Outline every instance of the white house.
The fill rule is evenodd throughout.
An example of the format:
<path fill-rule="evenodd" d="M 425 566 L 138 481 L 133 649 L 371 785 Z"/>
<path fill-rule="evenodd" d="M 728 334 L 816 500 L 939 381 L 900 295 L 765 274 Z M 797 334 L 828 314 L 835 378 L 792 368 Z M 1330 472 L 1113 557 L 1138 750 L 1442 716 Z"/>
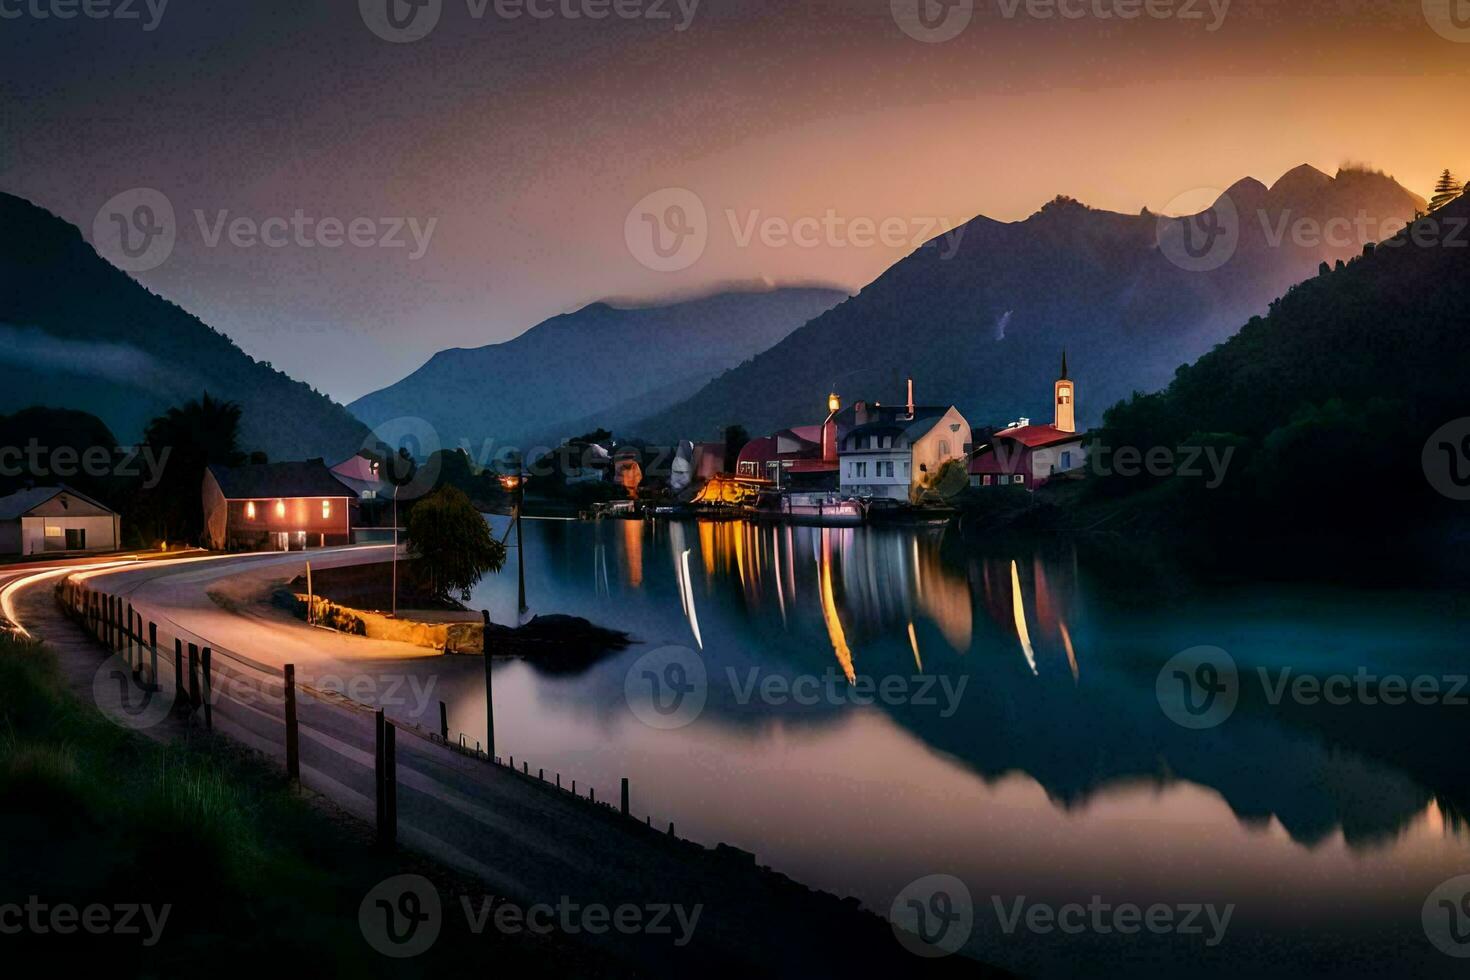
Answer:
<path fill-rule="evenodd" d="M 100 503 L 64 485 L 26 489 L 0 499 L 0 554 L 25 555 L 118 551 L 120 536 L 120 516 Z"/>
<path fill-rule="evenodd" d="M 910 381 L 908 405 L 893 407 L 875 407 L 878 418 L 853 428 L 843 437 L 839 452 L 839 481 L 842 494 L 847 497 L 884 498 L 907 502 L 914 486 L 930 480 L 945 461 L 965 459 L 970 449 L 971 430 L 969 424 L 954 406 L 942 407 L 914 406 Z"/>

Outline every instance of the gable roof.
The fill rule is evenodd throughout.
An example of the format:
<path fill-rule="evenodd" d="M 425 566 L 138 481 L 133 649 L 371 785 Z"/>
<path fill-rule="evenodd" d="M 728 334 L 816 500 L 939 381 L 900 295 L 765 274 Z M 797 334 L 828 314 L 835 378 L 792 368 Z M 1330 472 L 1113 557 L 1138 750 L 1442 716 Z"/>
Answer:
<path fill-rule="evenodd" d="M 112 509 L 90 497 L 63 484 L 54 486 L 29 488 L 0 498 L 0 521 L 17 520 L 48 501 L 64 493 L 75 497 L 109 513 L 113 513 Z"/>
<path fill-rule="evenodd" d="M 953 406 L 916 406 L 912 417 L 908 416 L 906 407 L 891 407 L 885 406 L 877 410 L 881 414 L 879 419 L 854 427 L 842 436 L 843 448 L 852 437 L 895 435 L 903 435 L 910 444 L 920 439 L 937 425 Z"/>
<path fill-rule="evenodd" d="M 1055 444 L 1081 440 L 1086 437 L 1086 433 L 1067 432 L 1052 425 L 1030 425 L 1026 426 L 1000 430 L 993 433 L 993 439 L 1003 439 L 1014 440 L 1029 448 L 1039 448 Z"/>
<path fill-rule="evenodd" d="M 286 462 L 227 467 L 214 463 L 208 468 L 227 499 L 315 497 L 354 497 L 352 489 L 333 475 L 320 459 L 301 462 Z"/>

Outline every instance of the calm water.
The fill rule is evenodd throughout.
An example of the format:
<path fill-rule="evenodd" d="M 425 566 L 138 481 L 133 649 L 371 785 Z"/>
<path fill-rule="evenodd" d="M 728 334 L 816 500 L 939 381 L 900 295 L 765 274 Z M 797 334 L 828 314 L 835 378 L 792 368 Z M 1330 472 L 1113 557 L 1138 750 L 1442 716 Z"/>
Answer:
<path fill-rule="evenodd" d="M 1470 870 L 1470 837 L 1459 818 L 1466 799 L 1466 708 L 1272 705 L 1257 671 L 1315 674 L 1463 675 L 1468 608 L 1450 596 L 1264 587 L 1146 605 L 1118 605 L 1070 549 L 995 550 L 946 530 L 806 529 L 727 523 L 612 523 L 527 522 L 527 589 L 533 612 L 571 612 L 632 633 L 640 643 L 574 674 L 549 674 L 517 661 L 495 673 L 498 749 L 614 798 L 620 776 L 631 777 L 634 811 L 702 842 L 729 841 L 803 882 L 857 898 L 883 915 L 910 882 L 935 873 L 959 877 L 972 895 L 974 955 L 1024 972 L 1121 974 L 1152 966 L 1219 974 L 1462 975 L 1466 964 L 1436 950 L 1420 917 L 1434 887 Z M 1042 933 L 1003 925 L 1024 895 L 1024 903 L 1234 904 L 1224 939 L 1208 947 L 1212 934 Z M 1203 644 L 1227 650 L 1241 671 L 1241 702 L 1220 726 L 1194 731 L 1172 722 L 1160 707 L 1155 680 L 1173 655 Z M 631 709 L 625 687 L 630 666 L 669 645 L 689 650 L 708 675 L 704 708 L 683 728 L 651 728 Z M 478 661 L 441 664 L 453 729 L 483 735 L 483 700 Z M 501 623 L 514 620 L 514 560 L 505 572 L 484 582 L 473 597 Z M 889 684 L 890 696 L 863 703 L 852 695 L 868 679 Z M 687 602 L 680 584 L 687 552 Z"/>

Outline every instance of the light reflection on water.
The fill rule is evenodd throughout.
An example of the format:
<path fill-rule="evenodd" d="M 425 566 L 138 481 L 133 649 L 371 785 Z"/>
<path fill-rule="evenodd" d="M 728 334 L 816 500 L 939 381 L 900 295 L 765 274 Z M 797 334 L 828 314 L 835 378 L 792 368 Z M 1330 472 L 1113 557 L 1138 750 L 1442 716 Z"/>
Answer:
<path fill-rule="evenodd" d="M 534 612 L 570 612 L 631 633 L 640 643 L 575 675 L 552 675 L 515 661 L 495 670 L 499 751 L 611 793 L 621 775 L 631 778 L 634 810 L 706 843 L 729 841 L 804 882 L 857 897 L 881 913 L 911 879 L 940 872 L 965 879 L 976 898 L 976 954 L 1022 971 L 1065 972 L 1082 958 L 1105 973 L 1150 963 L 1221 973 L 1247 967 L 1331 973 L 1359 954 L 1434 975 L 1455 964 L 1428 945 L 1418 918 L 1424 898 L 1439 881 L 1470 871 L 1470 845 L 1457 814 L 1465 799 L 1463 733 L 1426 708 L 1391 715 L 1293 713 L 1245 696 L 1235 715 L 1217 729 L 1190 732 L 1168 721 L 1154 698 L 1155 675 L 1173 653 L 1205 643 L 1230 650 L 1251 688 L 1256 669 L 1463 674 L 1464 609 L 1444 597 L 1346 595 L 1302 589 L 1257 589 L 1151 606 L 1113 605 L 1069 547 L 993 552 L 942 529 L 815 529 L 741 523 L 526 523 L 527 595 Z M 1034 901 L 1236 903 L 1229 940 L 1210 950 L 1182 937 L 1005 935 L 991 906 L 990 895 Z M 693 725 L 663 732 L 640 724 L 624 702 L 624 674 L 640 654 L 668 644 L 700 651 L 710 677 L 708 703 Z M 481 737 L 484 701 L 476 666 L 446 666 L 452 727 Z M 514 619 L 514 567 L 480 585 L 474 600 L 502 623 Z M 887 679 L 927 703 L 858 703 L 853 681 Z M 824 693 L 815 704 L 796 704 L 785 685 L 802 676 L 817 678 Z M 772 677 L 788 697 L 761 697 Z"/>

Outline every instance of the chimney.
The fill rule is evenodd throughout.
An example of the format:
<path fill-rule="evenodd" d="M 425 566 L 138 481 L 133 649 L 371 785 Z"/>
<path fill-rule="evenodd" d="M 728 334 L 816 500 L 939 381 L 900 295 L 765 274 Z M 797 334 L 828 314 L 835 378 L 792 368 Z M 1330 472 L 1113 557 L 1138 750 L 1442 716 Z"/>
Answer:
<path fill-rule="evenodd" d="M 907 382 L 907 414 L 912 417 L 915 412 L 913 385 L 913 381 L 910 377 Z"/>

